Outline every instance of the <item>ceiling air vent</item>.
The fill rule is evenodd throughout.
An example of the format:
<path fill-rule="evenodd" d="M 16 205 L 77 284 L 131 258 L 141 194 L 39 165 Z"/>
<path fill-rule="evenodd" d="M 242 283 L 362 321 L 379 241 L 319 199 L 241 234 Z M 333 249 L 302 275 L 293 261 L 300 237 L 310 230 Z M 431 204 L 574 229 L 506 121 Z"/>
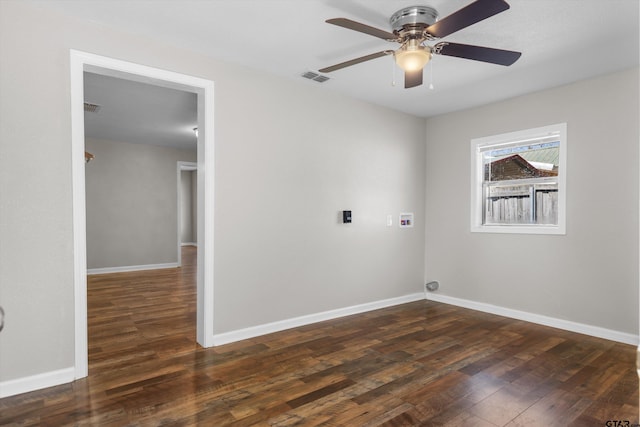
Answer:
<path fill-rule="evenodd" d="M 96 113 L 100 110 L 101 106 L 100 105 L 84 102 L 84 110 L 85 112 Z"/>
<path fill-rule="evenodd" d="M 325 82 L 330 79 L 329 77 L 310 71 L 308 71 L 304 73 L 303 72 L 302 77 L 321 83 Z"/>

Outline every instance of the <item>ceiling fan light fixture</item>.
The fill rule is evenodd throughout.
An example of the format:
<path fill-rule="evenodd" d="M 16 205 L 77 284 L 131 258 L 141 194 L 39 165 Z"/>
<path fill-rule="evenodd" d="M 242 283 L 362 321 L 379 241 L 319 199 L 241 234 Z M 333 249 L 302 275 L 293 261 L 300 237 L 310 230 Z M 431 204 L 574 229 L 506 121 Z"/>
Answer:
<path fill-rule="evenodd" d="M 396 63 L 403 71 L 408 72 L 417 71 L 423 69 L 426 64 L 430 61 L 432 55 L 430 47 L 420 45 L 417 40 L 410 40 L 406 45 L 395 51 L 394 55 Z"/>

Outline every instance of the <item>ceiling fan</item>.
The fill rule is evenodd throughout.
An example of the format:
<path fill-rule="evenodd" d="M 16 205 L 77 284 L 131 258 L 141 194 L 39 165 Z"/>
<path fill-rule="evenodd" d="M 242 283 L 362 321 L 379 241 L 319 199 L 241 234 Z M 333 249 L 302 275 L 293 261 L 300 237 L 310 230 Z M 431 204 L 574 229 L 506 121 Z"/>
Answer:
<path fill-rule="evenodd" d="M 392 15 L 390 21 L 393 33 L 345 18 L 336 18 L 327 20 L 328 23 L 377 37 L 387 41 L 401 43 L 401 47 L 396 50 L 386 50 L 357 58 L 321 69 L 320 72 L 327 73 L 387 55 L 393 55 L 398 66 L 404 70 L 405 78 L 405 89 L 421 85 L 423 80 L 423 68 L 429 61 L 433 54 L 451 56 L 507 66 L 512 64 L 521 56 L 520 52 L 443 41 L 431 46 L 424 43 L 439 39 L 509 9 L 510 5 L 503 0 L 478 0 L 442 19 L 438 20 L 438 12 L 431 6 L 411 6 L 399 10 Z"/>

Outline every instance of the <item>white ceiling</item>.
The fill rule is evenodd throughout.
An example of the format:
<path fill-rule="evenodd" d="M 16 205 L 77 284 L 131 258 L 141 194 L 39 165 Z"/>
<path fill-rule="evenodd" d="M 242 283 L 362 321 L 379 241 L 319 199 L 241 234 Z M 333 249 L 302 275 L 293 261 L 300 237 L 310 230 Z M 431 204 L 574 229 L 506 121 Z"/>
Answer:
<path fill-rule="evenodd" d="M 395 69 L 396 86 L 392 86 L 394 65 L 391 57 L 384 57 L 330 73 L 328 83 L 318 83 L 300 78 L 302 73 L 382 50 L 397 48 L 396 44 L 325 23 L 326 18 L 344 17 L 389 31 L 388 19 L 397 9 L 417 3 L 432 5 L 444 17 L 469 4 L 470 0 L 136 0 L 121 1 L 102 0 L 29 0 L 37 6 L 76 16 L 194 50 L 218 59 L 239 64 L 306 84 L 314 85 L 418 116 L 426 117 L 471 107 L 635 66 L 640 63 L 639 0 L 507 0 L 512 8 L 458 32 L 442 40 L 519 51 L 523 56 L 513 65 L 508 67 L 437 55 L 425 69 L 425 85 L 404 90 L 401 70 Z M 431 65 L 433 73 L 433 91 L 428 88 Z"/>
<path fill-rule="evenodd" d="M 84 72 L 84 94 L 85 102 L 100 105 L 98 112 L 85 112 L 85 136 L 94 138 L 189 149 L 196 149 L 197 139 L 193 130 L 197 125 L 197 94 L 114 77 Z"/>

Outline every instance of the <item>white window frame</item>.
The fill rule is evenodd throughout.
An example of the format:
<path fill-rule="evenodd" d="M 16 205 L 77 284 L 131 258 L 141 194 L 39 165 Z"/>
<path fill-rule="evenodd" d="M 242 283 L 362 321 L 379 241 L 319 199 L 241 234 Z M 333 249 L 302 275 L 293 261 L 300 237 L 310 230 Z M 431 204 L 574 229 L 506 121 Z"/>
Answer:
<path fill-rule="evenodd" d="M 471 232 L 498 233 L 566 235 L 566 183 L 567 123 L 559 123 L 552 125 L 479 138 L 471 139 Z M 556 134 L 560 142 L 559 149 L 558 182 L 558 225 L 524 224 L 512 224 L 486 225 L 482 224 L 483 218 L 483 195 L 482 186 L 484 178 L 484 170 L 481 153 L 489 146 L 512 145 L 530 140 L 536 140 L 550 136 Z"/>

